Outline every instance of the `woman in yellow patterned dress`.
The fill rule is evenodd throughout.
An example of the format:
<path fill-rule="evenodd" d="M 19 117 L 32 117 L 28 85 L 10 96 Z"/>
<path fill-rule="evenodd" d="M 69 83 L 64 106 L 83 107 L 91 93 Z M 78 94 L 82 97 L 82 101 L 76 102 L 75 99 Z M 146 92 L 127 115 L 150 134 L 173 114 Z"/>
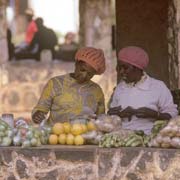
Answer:
<path fill-rule="evenodd" d="M 93 114 L 101 114 L 105 112 L 104 97 L 103 91 L 100 86 L 92 81 L 91 80 L 92 77 L 97 74 L 102 74 L 105 70 L 105 61 L 104 54 L 102 50 L 90 47 L 86 47 L 78 50 L 75 56 L 75 71 L 72 73 L 59 76 L 51 78 L 45 86 L 38 102 L 32 112 L 32 118 L 35 123 L 40 123 L 45 117 L 49 112 L 49 120 L 55 122 L 62 122 L 67 121 L 72 118 L 86 113 Z"/>

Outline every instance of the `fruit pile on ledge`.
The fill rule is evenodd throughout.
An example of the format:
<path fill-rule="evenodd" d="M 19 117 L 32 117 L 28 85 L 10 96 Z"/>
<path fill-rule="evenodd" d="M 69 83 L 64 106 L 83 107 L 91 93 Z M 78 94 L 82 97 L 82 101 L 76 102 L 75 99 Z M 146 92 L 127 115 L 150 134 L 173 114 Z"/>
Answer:
<path fill-rule="evenodd" d="M 149 147 L 172 148 L 180 148 L 180 116 L 177 117 L 168 121 L 162 120 L 155 121 L 152 129 L 151 134 L 147 135 L 141 130 L 135 131 L 122 128 L 121 118 L 117 116 L 113 115 L 102 114 L 98 116 L 89 116 L 85 115 L 80 117 L 75 118 L 65 122 L 58 122 L 53 124 L 49 124 L 46 119 L 39 125 L 31 123 L 26 121 L 22 118 L 16 121 L 13 127 L 4 120 L 0 119 L 0 146 L 19 146 L 24 148 L 29 147 L 35 147 L 43 145 L 72 145 L 76 146 L 89 144 L 98 145 L 103 148 L 133 147 Z"/>

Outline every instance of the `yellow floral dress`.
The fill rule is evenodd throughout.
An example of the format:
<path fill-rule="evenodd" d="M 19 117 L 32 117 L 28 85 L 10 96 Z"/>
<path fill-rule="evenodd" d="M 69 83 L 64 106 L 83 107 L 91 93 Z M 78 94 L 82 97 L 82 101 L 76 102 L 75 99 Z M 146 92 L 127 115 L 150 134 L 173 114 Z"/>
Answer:
<path fill-rule="evenodd" d="M 102 90 L 99 85 L 90 80 L 88 83 L 80 84 L 78 84 L 75 79 L 70 76 L 70 74 L 65 74 L 67 75 L 58 76 L 51 79 L 48 82 L 45 86 L 42 93 L 38 103 L 33 110 L 33 114 L 34 113 L 38 110 L 42 111 L 47 113 L 50 112 L 49 116 L 49 120 L 55 122 L 63 122 L 80 115 L 90 113 L 100 114 L 105 112 L 104 97 L 103 91 Z"/>

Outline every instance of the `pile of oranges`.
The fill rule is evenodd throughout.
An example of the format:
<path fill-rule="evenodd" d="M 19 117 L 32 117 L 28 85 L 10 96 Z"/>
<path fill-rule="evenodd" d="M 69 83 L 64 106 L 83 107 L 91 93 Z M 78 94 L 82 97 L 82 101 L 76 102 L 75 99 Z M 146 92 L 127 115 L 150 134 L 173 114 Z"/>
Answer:
<path fill-rule="evenodd" d="M 96 129 L 95 125 L 91 122 L 86 123 L 88 124 L 83 124 L 79 123 L 71 124 L 68 122 L 64 122 L 66 123 L 55 123 L 53 127 L 52 128 L 52 133 L 49 137 L 49 144 L 54 145 L 58 144 L 67 145 L 81 145 L 85 144 L 85 141 L 81 134 L 84 134 L 88 132 L 88 131 L 92 131 Z"/>

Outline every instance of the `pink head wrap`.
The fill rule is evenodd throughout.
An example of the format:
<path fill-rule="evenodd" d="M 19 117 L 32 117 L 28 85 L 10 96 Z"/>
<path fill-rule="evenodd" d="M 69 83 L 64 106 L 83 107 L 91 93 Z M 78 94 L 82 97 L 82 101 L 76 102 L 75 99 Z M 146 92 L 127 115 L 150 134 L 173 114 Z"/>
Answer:
<path fill-rule="evenodd" d="M 134 46 L 129 46 L 124 48 L 119 51 L 118 56 L 119 61 L 125 62 L 141 69 L 142 69 L 146 68 L 149 62 L 149 58 L 148 55 L 142 48 Z"/>

